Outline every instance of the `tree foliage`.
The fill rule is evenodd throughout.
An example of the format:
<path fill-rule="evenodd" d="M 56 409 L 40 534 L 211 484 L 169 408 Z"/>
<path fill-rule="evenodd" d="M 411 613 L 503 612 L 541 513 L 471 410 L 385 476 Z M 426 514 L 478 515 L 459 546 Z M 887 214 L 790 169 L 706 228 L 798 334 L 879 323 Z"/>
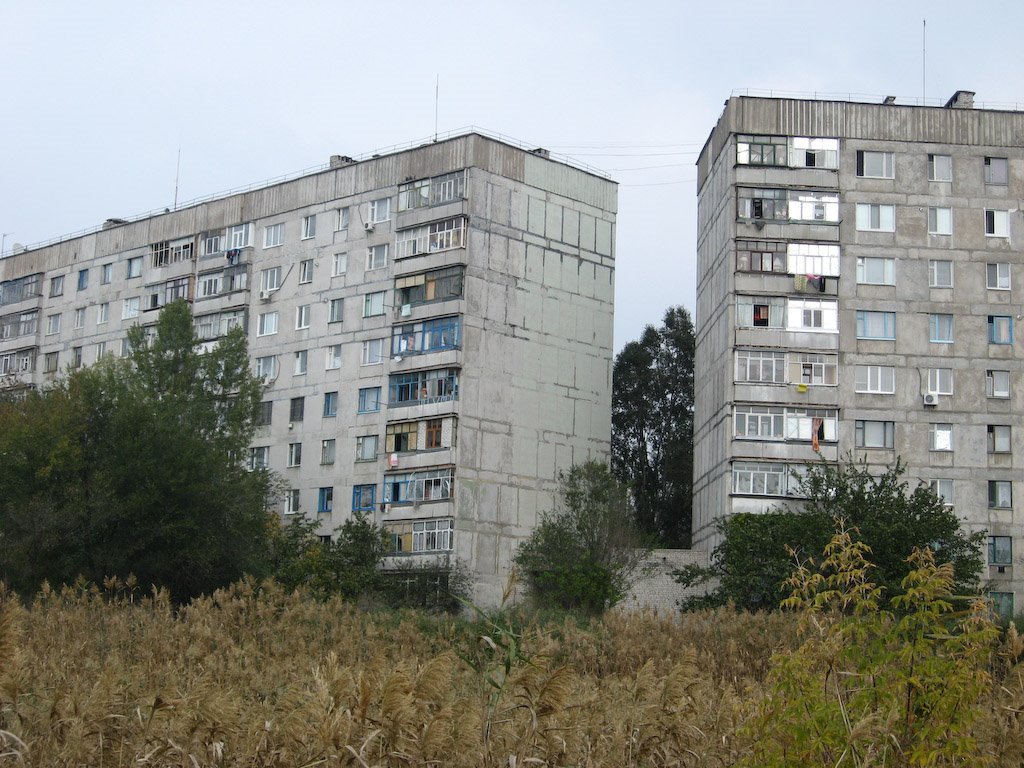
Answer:
<path fill-rule="evenodd" d="M 792 593 L 783 606 L 797 611 L 802 644 L 797 650 L 775 656 L 768 682 L 769 690 L 747 727 L 755 748 L 741 765 L 773 767 L 816 765 L 928 766 L 988 764 L 971 726 L 981 713 L 981 701 L 990 694 L 992 657 L 999 634 L 985 601 L 977 598 L 966 612 L 953 609 L 955 581 L 952 563 L 938 564 L 931 549 L 912 548 L 898 595 L 889 599 L 871 577 L 876 573 L 868 559 L 872 549 L 855 537 L 856 531 L 841 526 L 825 548 L 820 567 L 807 561 L 785 583 Z"/>
<path fill-rule="evenodd" d="M 625 487 L 616 480 L 604 464 L 592 460 L 562 473 L 560 495 L 554 511 L 543 516 L 531 535 L 520 547 L 514 561 L 522 574 L 531 596 L 539 606 L 599 614 L 623 597 L 643 555 L 643 541 L 634 524 Z"/>
<path fill-rule="evenodd" d="M 236 328 L 212 350 L 201 355 L 187 303 L 177 301 L 163 308 L 151 341 L 137 325 L 129 331 L 129 355 L 122 359 L 105 357 L 92 367 L 73 371 L 48 390 L 0 403 L 0 571 L 9 585 L 29 593 L 45 579 L 58 585 L 83 578 L 99 583 L 106 577 L 134 574 L 141 583 L 165 586 L 180 600 L 226 585 L 246 572 L 260 573 L 266 563 L 268 534 L 275 522 L 266 509 L 272 481 L 266 472 L 249 472 L 243 466 L 263 385 L 250 372 L 244 333 Z"/>
<path fill-rule="evenodd" d="M 865 463 L 849 459 L 836 465 L 823 462 L 809 466 L 800 481 L 806 499 L 799 510 L 780 508 L 761 514 L 736 514 L 718 522 L 722 540 L 713 553 L 710 569 L 691 569 L 679 575 L 682 582 L 691 584 L 714 577 L 719 585 L 708 597 L 687 600 L 686 608 L 730 602 L 749 610 L 769 610 L 777 607 L 786 595 L 783 583 L 792 569 L 791 551 L 800 559 L 819 556 L 834 532 L 834 519 L 842 519 L 873 552 L 876 583 L 889 595 L 898 594 L 909 569 L 907 559 L 914 548 L 932 547 L 938 562 L 952 564 L 955 589 L 962 594 L 975 593 L 982 566 L 980 546 L 984 533 L 965 534 L 954 511 L 922 483 L 911 490 L 904 478 L 906 469 L 900 460 L 878 475 L 872 475 Z"/>
<path fill-rule="evenodd" d="M 613 371 L 612 470 L 619 480 L 629 485 L 638 527 L 667 546 L 689 546 L 691 528 L 693 404 L 694 329 L 689 313 L 682 306 L 667 309 L 661 327 L 647 326 L 640 339 L 626 345 L 616 357 Z"/>

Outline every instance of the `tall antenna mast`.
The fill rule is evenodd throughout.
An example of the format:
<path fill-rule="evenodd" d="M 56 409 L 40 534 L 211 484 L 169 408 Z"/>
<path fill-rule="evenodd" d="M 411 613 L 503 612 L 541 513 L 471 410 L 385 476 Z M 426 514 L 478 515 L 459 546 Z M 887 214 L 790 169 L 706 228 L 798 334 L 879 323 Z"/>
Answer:
<path fill-rule="evenodd" d="M 922 19 L 922 106 L 925 106 L 926 92 L 926 19 Z"/>
<path fill-rule="evenodd" d="M 436 143 L 438 139 L 438 113 L 439 91 L 439 74 L 436 75 L 435 90 L 435 125 L 434 142 Z"/>
<path fill-rule="evenodd" d="M 173 209 L 176 210 L 178 202 L 179 183 L 180 171 L 180 165 L 181 149 L 179 145 L 177 156 L 176 172 Z"/>

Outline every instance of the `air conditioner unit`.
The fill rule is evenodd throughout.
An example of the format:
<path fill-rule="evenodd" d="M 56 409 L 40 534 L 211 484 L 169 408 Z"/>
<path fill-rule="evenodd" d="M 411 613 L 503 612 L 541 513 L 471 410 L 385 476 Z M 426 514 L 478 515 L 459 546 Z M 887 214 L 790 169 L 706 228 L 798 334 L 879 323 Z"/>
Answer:
<path fill-rule="evenodd" d="M 938 395 L 931 393 L 927 393 L 923 395 L 923 405 L 926 406 L 933 407 L 938 405 Z"/>
<path fill-rule="evenodd" d="M 268 290 L 261 290 L 259 293 L 259 297 L 261 301 L 267 301 L 272 297 L 272 292 Z"/>
<path fill-rule="evenodd" d="M 369 221 L 368 221 L 364 223 L 364 230 L 367 232 L 372 232 L 374 229 L 374 223 Z"/>
<path fill-rule="evenodd" d="M 388 468 L 395 468 L 399 466 L 399 458 L 397 453 L 390 453 L 388 459 Z"/>
<path fill-rule="evenodd" d="M 411 304 L 403 304 L 401 307 L 401 317 L 409 317 L 411 314 Z"/>

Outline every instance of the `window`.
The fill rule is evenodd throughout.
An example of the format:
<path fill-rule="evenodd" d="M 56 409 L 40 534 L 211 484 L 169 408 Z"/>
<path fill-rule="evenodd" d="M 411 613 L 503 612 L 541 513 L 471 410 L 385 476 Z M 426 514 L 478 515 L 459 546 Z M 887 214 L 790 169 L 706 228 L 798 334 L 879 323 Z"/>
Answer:
<path fill-rule="evenodd" d="M 395 282 L 396 294 L 396 305 L 401 306 L 407 305 L 414 306 L 462 297 L 465 267 L 455 266 L 430 271 L 425 273 L 396 278 Z"/>
<path fill-rule="evenodd" d="M 890 179 L 894 178 L 894 152 L 887 152 L 856 150 L 856 176 L 867 178 L 883 178 Z"/>
<path fill-rule="evenodd" d="M 752 462 L 735 462 L 732 467 L 733 481 L 733 493 L 738 494 L 774 496 L 786 495 L 790 488 L 796 490 L 798 482 L 788 466 L 783 464 Z"/>
<path fill-rule="evenodd" d="M 79 291 L 87 289 L 88 285 L 89 271 L 88 269 L 83 269 L 78 272 L 77 289 Z"/>
<path fill-rule="evenodd" d="M 326 357 L 325 370 L 335 370 L 341 368 L 342 360 L 342 344 L 337 344 L 331 346 L 326 349 Z"/>
<path fill-rule="evenodd" d="M 1005 480 L 990 480 L 988 483 L 988 504 L 989 508 L 1012 508 L 1012 485 L 1011 481 Z"/>
<path fill-rule="evenodd" d="M 138 257 L 129 258 L 126 263 L 126 276 L 128 279 L 142 277 L 143 258 L 140 256 Z"/>
<path fill-rule="evenodd" d="M 737 164 L 744 165 L 787 166 L 789 162 L 788 137 L 768 136 L 755 136 L 739 135 L 736 140 L 737 152 Z"/>
<path fill-rule="evenodd" d="M 371 223 L 377 223 L 386 221 L 390 219 L 390 198 L 383 198 L 369 202 L 367 221 Z"/>
<path fill-rule="evenodd" d="M 936 288 L 953 288 L 953 270 L 952 261 L 946 260 L 929 260 L 929 287 Z"/>
<path fill-rule="evenodd" d="M 259 412 L 256 418 L 256 426 L 267 426 L 272 423 L 273 405 L 273 401 L 267 400 L 269 401 L 262 401 L 260 404 Z"/>
<path fill-rule="evenodd" d="M 50 335 L 59 334 L 61 327 L 61 315 L 59 314 L 52 314 L 47 316 L 47 324 L 46 335 Z"/>
<path fill-rule="evenodd" d="M 1009 290 L 1011 287 L 1011 272 L 1009 263 L 990 263 L 986 265 L 986 285 L 989 290 Z"/>
<path fill-rule="evenodd" d="M 26 349 L 22 350 L 0 354 L 0 375 L 6 375 L 31 372 L 34 371 L 35 361 L 35 349 Z"/>
<path fill-rule="evenodd" d="M 211 232 L 204 235 L 202 239 L 202 253 L 206 256 L 211 256 L 220 253 L 222 249 L 222 237 L 219 232 L 215 233 Z"/>
<path fill-rule="evenodd" d="M 283 244 L 284 240 L 284 223 L 278 223 L 278 224 L 266 226 L 264 230 L 264 239 L 263 248 L 269 248 L 279 246 Z"/>
<path fill-rule="evenodd" d="M 895 340 L 895 312 L 888 312 L 857 310 L 856 315 L 856 334 L 858 339 L 872 339 Z"/>
<path fill-rule="evenodd" d="M 1005 238 L 1009 237 L 1009 222 L 1008 211 L 1004 210 L 985 209 L 985 232 L 986 236 L 1001 237 Z"/>
<path fill-rule="evenodd" d="M 784 439 L 785 408 L 781 407 L 736 405 L 734 410 L 735 436 L 744 439 Z"/>
<path fill-rule="evenodd" d="M 294 422 L 299 422 L 303 421 L 304 415 L 304 397 L 295 397 L 290 400 L 289 421 Z"/>
<path fill-rule="evenodd" d="M 855 447 L 860 448 L 892 449 L 894 445 L 894 422 L 888 421 L 855 420 Z"/>
<path fill-rule="evenodd" d="M 816 330 L 834 332 L 838 331 L 838 306 L 836 301 L 832 300 L 802 299 L 788 299 L 788 316 L 787 329 L 792 330 Z"/>
<path fill-rule="evenodd" d="M 739 219 L 772 220 L 785 221 L 789 219 L 788 193 L 786 189 L 764 189 L 740 187 L 737 191 L 737 215 Z"/>
<path fill-rule="evenodd" d="M 296 329 L 306 329 L 310 327 L 311 317 L 311 305 L 301 305 L 296 308 Z"/>
<path fill-rule="evenodd" d="M 988 316 L 988 328 L 989 342 L 993 344 L 1013 344 L 1013 339 L 1012 316 Z"/>
<path fill-rule="evenodd" d="M 953 451 L 953 425 L 946 423 L 933 423 L 929 425 L 929 449 L 932 451 Z"/>
<path fill-rule="evenodd" d="M 257 336 L 275 335 L 278 331 L 278 323 L 279 313 L 276 311 L 273 312 L 261 313 L 258 320 L 258 329 Z"/>
<path fill-rule="evenodd" d="M 990 398 L 1010 398 L 1010 372 L 1005 370 L 986 370 L 986 396 Z"/>
<path fill-rule="evenodd" d="M 356 461 L 369 461 L 377 459 L 378 435 L 367 435 L 365 436 L 360 436 L 356 438 Z"/>
<path fill-rule="evenodd" d="M 385 355 L 384 350 L 384 339 L 373 339 L 362 342 L 362 346 L 361 365 L 372 365 L 382 363 Z"/>
<path fill-rule="evenodd" d="M 299 267 L 299 284 L 307 284 L 312 282 L 314 271 L 314 263 L 313 259 L 305 259 L 300 262 Z"/>
<path fill-rule="evenodd" d="M 419 552 L 447 551 L 452 548 L 453 526 L 453 520 L 428 520 L 412 522 L 412 531 L 411 552 Z"/>
<path fill-rule="evenodd" d="M 45 354 L 44 361 L 44 373 L 53 373 L 57 371 L 59 366 L 59 352 L 51 352 Z"/>
<path fill-rule="evenodd" d="M 348 207 L 338 208 L 337 215 L 338 213 L 337 222 L 337 230 L 347 230 L 349 227 L 350 215 L 350 211 Z"/>
<path fill-rule="evenodd" d="M 785 299 L 778 297 L 765 297 L 737 296 L 736 310 L 738 327 L 752 327 L 783 328 L 785 321 Z"/>
<path fill-rule="evenodd" d="M 288 449 L 288 467 L 296 467 L 301 465 L 302 457 L 302 445 L 301 441 L 296 443 L 290 443 Z"/>
<path fill-rule="evenodd" d="M 101 265 L 101 284 L 109 284 L 112 282 L 113 270 L 113 263 Z"/>
<path fill-rule="evenodd" d="M 951 396 L 953 393 L 953 370 L 950 368 L 933 368 L 927 370 L 927 392 L 933 394 Z"/>
<path fill-rule="evenodd" d="M 894 285 L 894 275 L 895 259 L 878 257 L 858 257 L 857 264 L 856 279 L 858 283 L 868 284 Z"/>
<path fill-rule="evenodd" d="M 1013 618 L 1015 614 L 1014 603 L 1014 592 L 990 591 L 987 596 L 992 602 L 992 610 L 1000 620 L 1009 620 Z"/>
<path fill-rule="evenodd" d="M 944 155 L 928 154 L 928 181 L 948 182 L 952 181 L 952 156 Z"/>
<path fill-rule="evenodd" d="M 988 536 L 988 565 L 1012 565 L 1012 537 L 1008 536 Z"/>
<path fill-rule="evenodd" d="M 329 323 L 338 323 L 343 322 L 344 299 L 340 298 L 329 299 Z"/>
<path fill-rule="evenodd" d="M 75 308 L 74 318 L 75 316 L 74 325 L 75 329 L 80 329 L 84 328 L 85 322 L 85 308 Z"/>
<path fill-rule="evenodd" d="M 199 298 L 206 298 L 218 295 L 221 291 L 222 285 L 222 274 L 205 276 L 200 278 L 198 294 Z"/>
<path fill-rule="evenodd" d="M 285 514 L 294 514 L 299 512 L 300 508 L 300 489 L 290 489 L 286 491 L 285 502 Z"/>
<path fill-rule="evenodd" d="M 930 314 L 929 319 L 930 341 L 937 343 L 952 343 L 954 340 L 954 316 L 951 314 Z"/>
<path fill-rule="evenodd" d="M 929 486 L 932 491 L 946 507 L 953 507 L 953 479 L 933 479 L 929 481 Z"/>
<path fill-rule="evenodd" d="M 129 319 L 138 317 L 140 310 L 140 297 L 134 297 L 132 298 L 124 299 L 122 307 L 122 319 Z"/>
<path fill-rule="evenodd" d="M 49 297 L 57 297 L 63 295 L 64 289 L 64 276 L 56 276 L 50 279 L 50 288 Z"/>
<path fill-rule="evenodd" d="M 940 207 L 928 207 L 928 233 L 938 235 L 951 235 L 952 231 L 952 209 Z"/>
<path fill-rule="evenodd" d="M 387 266 L 388 256 L 388 244 L 382 244 L 369 247 L 367 250 L 366 267 L 367 271 L 383 268 Z"/>
<path fill-rule="evenodd" d="M 396 237 L 396 260 L 424 254 L 464 247 L 466 240 L 466 217 L 459 216 L 399 231 Z"/>
<path fill-rule="evenodd" d="M 375 499 L 376 485 L 357 485 L 353 487 L 352 511 L 373 511 L 375 507 Z"/>
<path fill-rule="evenodd" d="M 463 194 L 465 175 L 461 170 L 427 179 L 423 179 L 399 185 L 398 210 L 402 211 L 440 204 L 461 198 Z"/>
<path fill-rule="evenodd" d="M 804 168 L 813 168 L 811 167 L 834 169 L 838 169 L 838 140 L 830 138 L 790 137 L 789 142 L 789 167 Z"/>
<path fill-rule="evenodd" d="M 895 207 L 891 205 L 857 203 L 856 208 L 856 229 L 860 231 L 870 231 L 895 232 Z"/>
<path fill-rule="evenodd" d="M 336 391 L 324 392 L 323 413 L 324 418 L 336 417 L 337 413 L 338 397 L 338 392 Z"/>
<path fill-rule="evenodd" d="M 345 274 L 347 269 L 347 253 L 337 253 L 333 255 L 332 266 L 332 277 L 340 276 Z"/>
<path fill-rule="evenodd" d="M 302 218 L 302 230 L 301 239 L 307 239 L 314 238 L 316 234 L 316 214 L 308 216 Z"/>
<path fill-rule="evenodd" d="M 458 369 L 448 368 L 391 375 L 389 381 L 389 407 L 395 408 L 411 405 L 455 400 L 458 396 Z"/>
<path fill-rule="evenodd" d="M 785 242 L 775 241 L 743 240 L 736 240 L 736 267 L 738 271 L 772 272 L 785 274 L 788 270 L 787 261 L 787 246 Z"/>
<path fill-rule="evenodd" d="M 1011 427 L 1007 425 L 987 425 L 987 437 L 988 453 L 1011 453 Z"/>
<path fill-rule="evenodd" d="M 418 445 L 418 422 L 408 422 L 404 423 L 387 425 L 385 449 L 388 453 L 417 451 Z"/>
<path fill-rule="evenodd" d="M 364 298 L 363 317 L 377 316 L 384 314 L 384 305 L 385 291 L 366 294 Z"/>
<path fill-rule="evenodd" d="M 231 249 L 239 249 L 249 246 L 251 237 L 252 224 L 241 224 L 229 228 L 227 236 L 229 243 Z"/>
<path fill-rule="evenodd" d="M 261 271 L 261 291 L 268 292 L 278 290 L 281 286 L 281 267 L 268 268 Z"/>
<path fill-rule="evenodd" d="M 320 463 L 323 465 L 330 465 L 335 463 L 336 457 L 336 440 L 332 438 L 333 439 L 325 439 L 321 441 L 321 458 Z"/>
<path fill-rule="evenodd" d="M 306 375 L 307 371 L 308 355 L 307 350 L 299 350 L 294 353 L 294 359 L 293 376 Z"/>
<path fill-rule="evenodd" d="M 97 311 L 97 324 L 104 324 L 108 322 L 109 318 L 109 303 L 105 303 L 98 304 Z"/>
<path fill-rule="evenodd" d="M 444 469 L 420 470 L 414 472 L 385 476 L 383 501 L 394 505 L 434 500 L 439 500 L 451 498 L 453 475 L 453 469 L 449 467 Z"/>
<path fill-rule="evenodd" d="M 317 513 L 331 513 L 333 510 L 333 487 L 321 487 L 318 491 L 318 496 Z"/>
<path fill-rule="evenodd" d="M 786 356 L 784 352 L 752 350 L 736 350 L 736 382 L 745 382 L 781 384 L 786 383 Z"/>
<path fill-rule="evenodd" d="M 999 185 L 1008 185 L 1008 159 L 1003 157 L 984 157 L 984 180 L 986 184 Z"/>
<path fill-rule="evenodd" d="M 71 364 L 73 368 L 80 368 L 83 363 L 82 346 L 72 347 L 72 362 Z"/>
<path fill-rule="evenodd" d="M 786 271 L 794 275 L 808 277 L 809 287 L 817 287 L 824 292 L 824 283 L 823 276 L 829 276 L 838 277 L 840 273 L 840 245 L 834 244 L 799 242 L 791 242 L 786 245 L 787 263 Z"/>
<path fill-rule="evenodd" d="M 438 449 L 442 447 L 442 427 L 443 421 L 440 419 L 434 419 L 426 421 L 425 442 L 425 450 Z"/>
<path fill-rule="evenodd" d="M 874 394 L 893 394 L 895 390 L 895 368 L 891 366 L 867 365 L 856 365 L 855 370 L 855 392 Z"/>
<path fill-rule="evenodd" d="M 418 323 L 396 326 L 392 330 L 391 354 L 395 356 L 417 354 L 433 351 L 459 348 L 461 324 L 459 316 L 438 318 Z"/>
<path fill-rule="evenodd" d="M 273 380 L 277 375 L 277 360 L 276 356 L 266 356 L 264 357 L 257 357 L 255 361 L 255 372 L 257 377 Z"/>
<path fill-rule="evenodd" d="M 259 469 L 267 469 L 269 466 L 269 446 L 261 446 L 259 447 L 254 447 L 250 449 L 250 468 L 254 470 Z"/>
<path fill-rule="evenodd" d="M 358 400 L 358 412 L 363 413 L 378 412 L 380 409 L 380 403 L 381 387 L 371 387 L 369 388 L 363 388 L 359 389 Z"/>
<path fill-rule="evenodd" d="M 813 386 L 833 386 L 837 385 L 838 361 L 838 355 L 807 353 L 799 353 L 791 355 L 789 377 L 791 382 Z"/>

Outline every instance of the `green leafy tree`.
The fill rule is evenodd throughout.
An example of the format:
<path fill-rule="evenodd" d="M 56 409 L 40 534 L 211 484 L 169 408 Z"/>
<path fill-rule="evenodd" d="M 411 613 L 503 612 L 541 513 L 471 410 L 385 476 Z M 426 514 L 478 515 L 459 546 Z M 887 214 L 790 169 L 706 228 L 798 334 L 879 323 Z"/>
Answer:
<path fill-rule="evenodd" d="M 796 611 L 802 645 L 794 651 L 774 657 L 767 692 L 746 728 L 754 746 L 751 754 L 740 764 L 768 768 L 816 765 L 901 766 L 987 765 L 990 761 L 982 754 L 971 726 L 982 712 L 981 702 L 990 695 L 992 661 L 999 632 L 990 617 L 990 608 L 983 599 L 975 599 L 967 611 L 954 610 L 955 580 L 952 563 L 938 564 L 931 549 L 913 548 L 898 595 L 889 599 L 871 577 L 876 573 L 868 559 L 872 549 L 842 525 L 826 547 L 820 567 L 807 560 L 785 583 L 792 593 L 783 606 Z"/>
<path fill-rule="evenodd" d="M 559 499 L 553 512 L 543 516 L 531 535 L 517 550 L 515 561 L 535 602 L 540 606 L 598 614 L 622 599 L 644 554 L 643 540 L 635 527 L 625 487 L 616 480 L 604 464 L 591 460 L 562 474 Z"/>
<path fill-rule="evenodd" d="M 661 327 L 647 326 L 639 341 L 628 343 L 616 357 L 613 372 L 612 469 L 618 479 L 629 485 L 638 528 L 668 546 L 689 546 L 691 530 L 693 403 L 694 329 L 689 313 L 682 306 L 667 309 Z"/>
<path fill-rule="evenodd" d="M 809 466 L 801 479 L 804 501 L 801 509 L 779 508 L 764 514 L 737 514 L 719 521 L 722 543 L 713 551 L 710 569 L 693 568 L 679 573 L 679 581 L 690 585 L 715 578 L 719 585 L 708 597 L 687 600 L 684 607 L 691 608 L 730 601 L 747 610 L 769 610 L 777 607 L 786 596 L 783 584 L 792 568 L 791 550 L 800 558 L 818 557 L 834 532 L 833 519 L 839 519 L 852 528 L 873 553 L 875 581 L 889 595 L 897 595 L 908 572 L 907 558 L 915 548 L 932 547 L 938 562 L 952 565 L 955 589 L 964 594 L 976 592 L 982 566 L 981 545 L 984 533 L 965 534 L 955 513 L 923 483 L 911 489 L 904 479 L 907 470 L 900 460 L 880 474 L 872 475 L 865 463 L 848 459 L 835 465 L 823 462 Z"/>
<path fill-rule="evenodd" d="M 263 386 L 250 371 L 244 332 L 235 328 L 212 350 L 201 354 L 187 303 L 174 302 L 162 310 L 151 342 L 138 326 L 129 331 L 129 355 L 122 359 L 105 357 L 94 366 L 71 372 L 51 389 L 0 404 L 0 486 L 6 490 L 0 501 L 0 570 L 6 582 L 23 591 L 35 590 L 43 580 L 68 584 L 80 576 L 98 583 L 106 577 L 134 573 L 142 584 L 166 586 L 180 601 L 226 584 L 247 572 L 260 574 L 266 566 L 268 533 L 276 523 L 266 504 L 274 486 L 267 472 L 249 472 L 244 465 Z"/>

